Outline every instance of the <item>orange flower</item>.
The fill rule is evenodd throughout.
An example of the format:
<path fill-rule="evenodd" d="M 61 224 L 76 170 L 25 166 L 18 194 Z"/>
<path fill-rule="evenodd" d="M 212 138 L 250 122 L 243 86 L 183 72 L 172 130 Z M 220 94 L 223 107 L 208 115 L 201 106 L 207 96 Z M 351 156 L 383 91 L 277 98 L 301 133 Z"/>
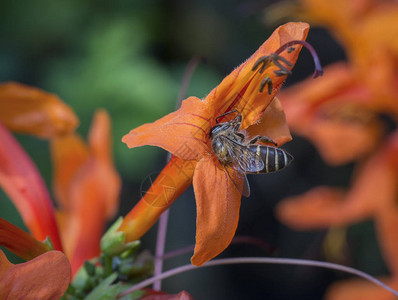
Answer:
<path fill-rule="evenodd" d="M 348 225 L 362 220 L 371 218 L 375 220 L 375 224 L 383 255 L 391 274 L 390 283 L 394 286 L 398 286 L 398 236 L 396 230 L 398 223 L 398 210 L 396 206 L 398 171 L 398 130 L 388 135 L 379 115 L 381 113 L 388 114 L 396 122 L 394 110 L 386 111 L 385 100 L 357 78 L 352 70 L 344 64 L 338 64 L 325 69 L 325 75 L 316 86 L 310 86 L 307 80 L 280 93 L 280 97 L 286 111 L 288 124 L 292 130 L 312 141 L 328 164 L 338 165 L 352 161 L 360 162 L 351 187 L 346 191 L 342 189 L 329 187 L 317 187 L 302 195 L 286 199 L 277 206 L 277 213 L 282 222 L 296 229 L 305 230 Z M 366 284 L 356 282 L 337 284 L 331 289 L 326 298 L 331 300 L 344 299 L 393 299 L 380 289 L 374 290 L 366 287 L 367 294 L 358 289 L 359 285 L 365 288 Z"/>
<path fill-rule="evenodd" d="M 55 96 L 42 91 L 38 89 L 15 83 L 0 84 L 0 137 L 1 141 L 0 146 L 0 185 L 13 201 L 21 215 L 26 225 L 36 238 L 40 240 L 50 237 L 55 249 L 61 250 L 62 248 L 58 232 L 51 200 L 44 183 L 37 169 L 15 139 L 2 124 L 12 130 L 48 138 L 64 134 L 75 129 L 78 120 L 71 109 Z"/>
<path fill-rule="evenodd" d="M 54 178 L 55 192 L 59 201 L 58 219 L 55 218 L 55 212 L 45 185 L 38 171 L 28 156 L 9 132 L 0 124 L 0 184 L 14 203 L 28 228 L 36 239 L 42 240 L 49 236 L 56 250 L 64 250 L 71 262 L 73 275 L 84 261 L 100 254 L 99 244 L 106 222 L 116 212 L 120 187 L 120 179 L 113 166 L 111 150 L 110 119 L 105 111 L 97 111 L 89 136 L 89 145 L 85 144 L 73 131 L 77 123 L 77 119 L 72 110 L 54 96 L 34 88 L 13 83 L 0 85 L 0 103 L 4 110 L 10 109 L 10 113 L 5 120 L 7 125 L 12 129 L 51 139 L 52 150 L 55 172 Z M 25 121 L 25 117 L 32 122 L 32 127 Z M 5 245 L 8 240 L 2 239 L 0 245 Z"/>
<path fill-rule="evenodd" d="M 391 0 L 380 1 L 376 0 L 360 0 L 356 1 L 342 0 L 333 1 L 323 0 L 298 0 L 299 5 L 297 16 L 314 24 L 326 27 L 337 39 L 344 47 L 356 76 L 362 80 L 368 88 L 379 94 L 380 98 L 384 98 L 385 109 L 389 109 L 398 117 L 398 108 L 395 104 L 398 93 L 397 85 L 394 81 L 397 75 L 398 63 L 398 42 L 396 38 L 398 34 L 398 2 Z"/>
<path fill-rule="evenodd" d="M 191 260 L 194 265 L 201 265 L 224 250 L 232 240 L 238 223 L 241 195 L 230 179 L 212 151 L 209 134 L 211 129 L 216 123 L 216 118 L 227 111 L 238 110 L 242 115 L 242 123 L 240 129 L 246 129 L 271 138 L 280 145 L 291 139 L 285 123 L 284 115 L 279 102 L 275 97 L 286 76 L 278 76 L 273 72 L 279 68 L 272 64 L 267 66 L 265 72 L 259 72 L 259 69 L 251 70 L 259 58 L 276 52 L 281 46 L 293 40 L 305 40 L 309 27 L 304 23 L 289 23 L 278 28 L 271 36 L 251 57 L 228 76 L 203 100 L 193 97 L 184 100 L 180 109 L 150 124 L 146 124 L 130 131 L 122 140 L 131 148 L 146 145 L 160 146 L 174 155 L 149 190 L 132 211 L 127 215 L 119 229 L 126 234 L 126 241 L 138 240 L 155 222 L 158 218 L 191 183 L 193 183 L 197 207 L 197 227 L 195 251 Z M 293 65 L 298 57 L 301 46 L 292 51 L 285 51 L 281 55 Z M 259 92 L 261 84 L 268 75 L 272 83 L 270 94 Z M 279 117 L 265 120 L 264 116 L 273 115 L 273 111 Z"/>
<path fill-rule="evenodd" d="M 77 271 L 84 261 L 100 255 L 100 240 L 105 228 L 106 222 L 116 213 L 118 206 L 118 198 L 121 185 L 120 178 L 113 166 L 111 147 L 110 118 L 104 110 L 99 110 L 95 115 L 88 139 L 89 143 L 88 147 L 77 134 L 73 134 L 51 140 L 51 150 L 54 167 L 54 181 L 55 191 L 59 205 L 58 214 L 58 220 L 62 239 L 65 251 L 71 262 L 73 274 Z"/>
<path fill-rule="evenodd" d="M 337 63 L 325 68 L 325 75 L 313 84 L 311 77 L 289 88 L 281 91 L 279 97 L 285 110 L 289 127 L 296 133 L 310 140 L 317 148 L 325 160 L 332 165 L 338 165 L 363 158 L 375 150 L 385 132 L 383 124 L 377 114 L 384 112 L 383 98 L 381 99 L 357 78 L 351 68 L 346 63 Z"/>

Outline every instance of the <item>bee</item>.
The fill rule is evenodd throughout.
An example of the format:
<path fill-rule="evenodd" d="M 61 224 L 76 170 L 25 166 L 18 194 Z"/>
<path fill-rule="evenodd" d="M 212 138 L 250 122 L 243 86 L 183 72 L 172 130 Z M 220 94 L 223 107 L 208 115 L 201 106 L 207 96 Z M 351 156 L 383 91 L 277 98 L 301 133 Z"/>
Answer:
<path fill-rule="evenodd" d="M 247 179 L 246 174 L 254 174 L 269 173 L 278 171 L 289 165 L 293 159 L 291 155 L 285 151 L 276 147 L 254 144 L 259 141 L 271 143 L 277 146 L 275 142 L 267 137 L 257 136 L 249 140 L 246 137 L 239 129 L 241 124 L 242 118 L 240 113 L 233 119 L 227 122 L 219 123 L 219 119 L 227 115 L 238 111 L 234 110 L 221 115 L 216 118 L 217 125 L 211 128 L 210 132 L 211 146 L 220 163 L 225 169 L 230 179 L 241 194 L 248 198 L 250 194 L 250 188 Z"/>

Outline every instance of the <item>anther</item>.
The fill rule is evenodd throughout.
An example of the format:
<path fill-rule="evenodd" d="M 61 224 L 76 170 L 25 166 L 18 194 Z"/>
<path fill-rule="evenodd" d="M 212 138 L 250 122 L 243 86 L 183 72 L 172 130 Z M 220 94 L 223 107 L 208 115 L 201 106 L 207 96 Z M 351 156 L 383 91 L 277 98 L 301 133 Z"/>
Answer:
<path fill-rule="evenodd" d="M 272 81 L 270 77 L 267 77 L 263 79 L 260 85 L 260 90 L 259 88 L 260 93 L 262 93 L 266 85 L 268 85 L 268 94 L 271 95 L 272 93 L 273 85 Z"/>

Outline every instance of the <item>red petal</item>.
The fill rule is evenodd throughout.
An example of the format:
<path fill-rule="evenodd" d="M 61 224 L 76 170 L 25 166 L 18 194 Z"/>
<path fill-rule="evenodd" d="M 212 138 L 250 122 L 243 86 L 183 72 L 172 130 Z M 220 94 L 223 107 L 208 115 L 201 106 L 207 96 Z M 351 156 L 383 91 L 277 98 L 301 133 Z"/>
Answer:
<path fill-rule="evenodd" d="M 17 208 L 23 219 L 26 225 L 35 237 L 39 240 L 43 240 L 48 236 L 50 237 L 55 249 L 62 249 L 54 214 L 52 203 L 44 182 L 35 166 L 25 152 L 11 134 L 0 123 L 0 184 Z"/>
<path fill-rule="evenodd" d="M 196 235 L 196 242 L 194 254 L 191 260 L 192 264 L 199 266 L 221 253 L 230 243 L 235 233 L 238 224 L 241 195 L 229 178 L 225 170 L 221 168 L 218 162 L 214 161 L 213 157 L 207 157 L 199 161 L 195 170 L 193 181 L 197 208 Z"/>
<path fill-rule="evenodd" d="M 29 260 L 34 258 L 50 250 L 49 246 L 35 239 L 27 233 L 21 229 L 1 218 L 0 219 L 0 246 L 3 246 L 12 252 L 20 257 L 25 260 Z"/>

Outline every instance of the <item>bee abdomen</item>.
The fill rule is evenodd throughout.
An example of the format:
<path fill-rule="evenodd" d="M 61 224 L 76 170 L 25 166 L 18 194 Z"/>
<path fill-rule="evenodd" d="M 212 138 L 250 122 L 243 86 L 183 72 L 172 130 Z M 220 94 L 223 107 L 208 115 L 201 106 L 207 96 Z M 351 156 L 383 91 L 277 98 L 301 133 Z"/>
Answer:
<path fill-rule="evenodd" d="M 290 164 L 293 158 L 290 154 L 283 150 L 275 147 L 266 146 L 258 145 L 249 145 L 250 150 L 254 152 L 261 157 L 264 163 L 264 169 L 256 173 L 267 173 L 276 172 L 282 169 Z"/>

